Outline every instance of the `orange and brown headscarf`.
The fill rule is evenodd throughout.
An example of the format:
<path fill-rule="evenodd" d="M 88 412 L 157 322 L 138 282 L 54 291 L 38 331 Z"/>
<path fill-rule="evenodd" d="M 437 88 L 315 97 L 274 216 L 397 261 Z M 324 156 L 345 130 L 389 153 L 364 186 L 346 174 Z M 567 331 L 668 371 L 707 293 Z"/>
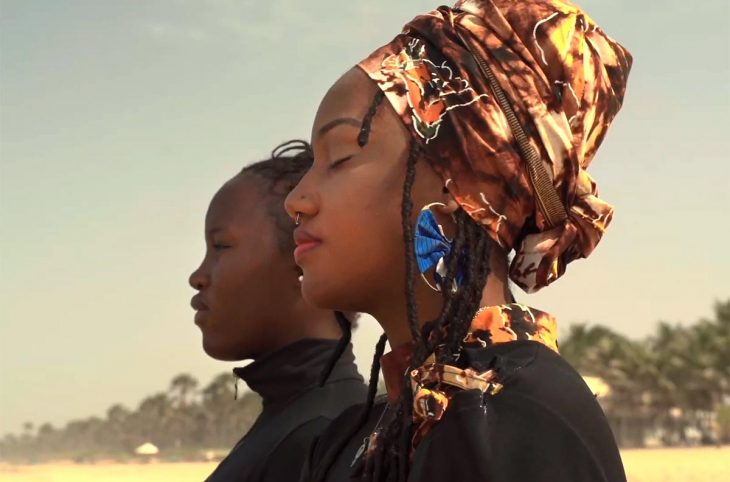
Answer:
<path fill-rule="evenodd" d="M 590 255 L 614 214 L 611 206 L 597 197 L 597 186 L 586 170 L 621 105 L 632 60 L 628 52 L 596 26 L 592 19 L 574 5 L 558 0 L 461 0 L 452 8 L 442 7 L 412 20 L 394 40 L 376 51 L 358 65 L 377 83 L 416 141 L 421 143 L 429 160 L 461 207 L 505 249 L 517 251 L 510 269 L 510 278 L 528 292 L 537 291 L 562 275 L 568 262 Z"/>

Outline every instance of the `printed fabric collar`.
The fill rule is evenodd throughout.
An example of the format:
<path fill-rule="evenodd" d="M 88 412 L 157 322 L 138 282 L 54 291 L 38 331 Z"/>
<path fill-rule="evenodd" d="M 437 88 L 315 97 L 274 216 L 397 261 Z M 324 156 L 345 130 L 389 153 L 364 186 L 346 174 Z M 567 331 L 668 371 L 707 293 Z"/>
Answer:
<path fill-rule="evenodd" d="M 557 324 L 555 318 L 549 314 L 522 304 L 513 303 L 479 308 L 471 324 L 471 328 L 464 340 L 465 346 L 469 348 L 486 347 L 497 344 L 520 340 L 531 340 L 536 341 L 557 352 Z M 409 342 L 395 348 L 381 358 L 381 364 L 389 403 L 393 404 L 397 401 L 402 391 L 405 374 L 409 367 L 414 348 L 413 342 Z M 478 380 L 478 373 L 469 368 L 464 369 L 453 367 L 447 371 L 459 372 L 459 379 L 466 380 L 461 389 L 485 387 L 487 386 Z M 435 366 L 432 357 L 420 370 L 427 366 Z M 462 378 L 462 372 L 467 376 Z M 477 376 L 473 381 L 471 376 Z"/>
<path fill-rule="evenodd" d="M 412 442 L 414 448 L 432 426 L 440 420 L 448 408 L 451 396 L 455 391 L 476 389 L 487 395 L 496 395 L 504 388 L 499 372 L 495 369 L 478 370 L 471 366 L 461 367 L 437 363 L 433 354 L 423 365 L 411 371 L 410 377 L 413 394 L 413 421 L 417 426 Z M 514 303 L 502 305 L 485 307 L 478 310 L 472 321 L 470 329 L 464 340 L 464 348 L 469 349 L 478 349 L 500 344 L 523 340 L 530 340 L 540 343 L 557 352 L 557 324 L 555 318 L 546 313 L 521 304 Z"/>

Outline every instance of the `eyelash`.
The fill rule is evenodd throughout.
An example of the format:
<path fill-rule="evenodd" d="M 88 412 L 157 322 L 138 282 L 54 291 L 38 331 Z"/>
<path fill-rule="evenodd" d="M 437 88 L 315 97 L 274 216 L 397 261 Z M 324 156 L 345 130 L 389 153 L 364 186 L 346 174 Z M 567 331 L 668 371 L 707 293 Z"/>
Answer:
<path fill-rule="evenodd" d="M 213 246 L 214 250 L 219 250 L 229 248 L 230 246 L 219 243 L 214 243 Z"/>
<path fill-rule="evenodd" d="M 335 161 L 331 164 L 330 163 L 329 169 L 334 169 L 336 168 L 353 157 L 354 156 L 351 155 L 344 157 Z"/>

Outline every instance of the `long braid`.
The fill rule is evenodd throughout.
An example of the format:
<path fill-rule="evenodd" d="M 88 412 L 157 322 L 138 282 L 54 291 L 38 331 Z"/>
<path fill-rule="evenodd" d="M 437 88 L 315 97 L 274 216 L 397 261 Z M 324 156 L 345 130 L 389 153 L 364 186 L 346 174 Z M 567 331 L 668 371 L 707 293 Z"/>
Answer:
<path fill-rule="evenodd" d="M 338 440 L 333 449 L 326 453 L 321 463 L 322 470 L 312 482 L 322 482 L 326 480 L 327 475 L 331 469 L 337 457 L 354 435 L 365 425 L 368 420 L 373 407 L 375 398 L 377 393 L 380 369 L 380 360 L 384 353 L 387 340 L 387 336 L 383 333 L 377 342 L 374 353 L 369 380 L 367 399 L 364 406 L 356 423 L 352 425 L 346 434 Z"/>
<path fill-rule="evenodd" d="M 377 108 L 385 96 L 384 92 L 378 89 L 365 116 L 364 116 L 358 138 L 358 146 L 363 147 L 368 143 L 372 121 L 376 113 Z"/>
<path fill-rule="evenodd" d="M 418 309 L 414 294 L 415 273 L 416 259 L 413 247 L 414 241 L 414 235 L 411 220 L 413 209 L 413 204 L 411 198 L 411 192 L 415 177 L 416 172 L 415 167 L 420 151 L 420 147 L 417 143 L 412 141 L 410 145 L 403 191 L 402 206 L 402 218 L 403 236 L 405 247 L 405 256 L 406 284 L 405 289 L 407 308 L 407 316 L 412 338 L 417 347 L 422 344 L 422 339 L 421 332 L 418 320 Z M 416 354 L 417 359 L 419 354 Z"/>
<path fill-rule="evenodd" d="M 409 447 L 412 410 L 411 392 L 404 389 L 396 410 L 395 416 L 391 422 L 384 427 L 371 456 L 371 460 L 366 461 L 365 479 L 374 482 L 382 480 L 383 476 L 388 475 L 389 479 L 393 477 L 394 471 L 402 481 L 407 476 Z M 413 229 L 411 225 L 411 218 L 413 207 L 410 194 L 415 177 L 415 168 L 420 152 L 420 146 L 413 141 L 410 145 L 407 161 L 402 204 L 403 233 L 405 246 L 406 268 L 406 282 L 405 291 L 407 302 L 407 315 L 412 337 L 417 348 L 417 352 L 413 355 L 424 359 L 427 355 L 418 321 L 417 306 L 414 295 L 415 273 L 415 254 L 412 248 L 413 244 Z"/>
<path fill-rule="evenodd" d="M 443 329 L 446 323 L 453 315 L 454 302 L 460 300 L 463 290 L 458 289 L 454 291 L 451 288 L 462 260 L 462 251 L 466 243 L 464 235 L 464 217 L 466 213 L 460 210 L 454 215 L 456 224 L 456 233 L 454 237 L 452 255 L 447 266 L 447 271 L 444 280 L 443 286 L 448 288 L 442 289 L 442 295 L 444 299 L 444 305 L 441 314 L 434 323 L 429 323 L 428 334 L 424 335 L 429 342 L 428 351 L 431 352 L 443 341 Z"/>
<path fill-rule="evenodd" d="M 416 259 L 413 247 L 414 234 L 411 220 L 413 209 L 411 194 L 416 172 L 416 164 L 421 152 L 420 145 L 413 140 L 410 145 L 406 166 L 402 203 L 402 222 L 405 250 L 406 285 L 405 290 L 408 321 L 415 347 L 412 364 L 418 361 L 418 366 L 427 358 L 428 352 L 419 324 L 418 309 L 414 293 Z M 387 462 L 381 465 L 390 472 L 397 470 L 399 480 L 406 481 L 408 469 L 408 456 L 410 449 L 412 406 L 412 395 L 409 383 L 404 383 L 404 387 L 394 420 L 385 428 L 377 457 L 386 457 L 393 448 L 395 457 L 387 457 Z M 380 476 L 375 468 L 381 464 L 374 464 L 374 475 L 373 480 L 378 480 Z M 403 375 L 407 382 L 410 370 Z M 395 447 L 391 447 L 390 441 L 394 442 Z"/>
<path fill-rule="evenodd" d="M 445 341 L 445 350 L 439 350 L 440 362 L 456 363 L 461 343 L 469 329 L 474 314 L 479 305 L 489 271 L 489 258 L 492 242 L 484 230 L 462 210 L 455 212 L 456 226 L 452 256 L 448 263 L 442 290 L 444 305 L 437 319 L 424 324 L 423 328 L 419 327 L 418 308 L 415 297 L 416 262 L 413 240 L 414 236 L 412 222 L 413 205 L 411 195 L 416 172 L 416 163 L 422 152 L 421 145 L 412 140 L 409 149 L 403 191 L 401 216 L 405 249 L 406 280 L 405 289 L 408 322 L 415 348 L 409 369 L 404 375 L 403 389 L 393 420 L 383 427 L 372 453 L 365 461 L 364 478 L 371 482 L 407 481 L 409 471 L 412 435 L 414 429 L 412 421 L 413 395 L 410 385 L 410 371 L 424 363 L 435 347 Z M 359 420 L 323 462 L 325 469 L 317 480 L 322 482 L 338 454 L 351 438 L 367 421 L 373 404 L 385 341 L 384 334 L 377 344 L 371 372 L 368 400 Z M 372 121 L 385 94 L 378 90 L 364 118 L 357 143 L 362 147 L 368 142 Z M 454 292 L 450 289 L 459 270 L 466 267 L 463 284 Z M 444 330 L 448 334 L 444 341 Z"/>
<path fill-rule="evenodd" d="M 469 263 L 467 267 L 467 271 L 466 275 L 470 282 L 464 285 L 460 303 L 458 303 L 454 318 L 450 320 L 448 334 L 446 342 L 447 350 L 447 354 L 452 355 L 456 353 L 459 337 L 460 329 L 466 314 L 470 312 L 473 302 L 475 287 L 473 282 L 476 272 L 476 268 L 475 263 Z M 471 250 L 470 255 L 476 257 L 480 255 L 479 248 L 475 241 L 474 234 L 470 227 L 466 227 L 465 232 L 467 243 Z"/>
<path fill-rule="evenodd" d="M 412 332 L 415 323 L 416 331 L 414 337 L 415 349 L 408 372 L 404 376 L 403 389 L 396 416 L 379 437 L 377 449 L 373 455 L 372 470 L 366 479 L 375 482 L 387 476 L 390 480 L 397 469 L 398 481 L 406 481 L 409 473 L 409 463 L 413 430 L 412 417 L 413 394 L 410 385 L 410 370 L 421 365 L 433 350 L 433 344 L 443 339 L 442 331 L 448 329 L 445 350 L 439 350 L 443 362 L 456 363 L 463 339 L 468 331 L 474 314 L 479 305 L 489 271 L 489 255 L 492 243 L 486 232 L 462 210 L 456 211 L 456 231 L 452 256 L 447 266 L 442 292 L 444 305 L 437 319 L 425 324 L 423 330 L 417 328 L 418 318 L 411 317 L 416 307 L 414 291 L 412 264 L 414 256 L 411 221 L 412 203 L 410 197 L 410 191 L 413 181 L 416 156 L 412 146 L 404 185 L 402 218 L 406 251 L 406 299 L 409 315 L 409 324 Z M 463 284 L 454 292 L 450 290 L 452 281 L 461 267 L 466 268 Z M 462 252 L 468 255 L 466 264 L 461 260 Z"/>
<path fill-rule="evenodd" d="M 408 393 L 404 394 L 403 403 L 405 415 L 401 420 L 401 432 L 397 450 L 398 460 L 398 481 L 406 482 L 408 477 L 409 462 L 413 423 L 412 422 L 412 413 L 413 397 L 410 385 L 410 380 L 407 380 L 406 385 L 408 389 Z"/>
<path fill-rule="evenodd" d="M 474 314 L 480 303 L 483 289 L 489 272 L 488 254 L 490 250 L 491 242 L 483 229 L 474 222 L 466 222 L 464 226 L 469 244 L 471 248 L 470 255 L 471 259 L 468 265 L 468 276 L 469 282 L 465 283 L 463 294 L 453 319 L 450 319 L 446 353 L 453 363 L 457 360 L 450 355 L 457 355 L 462 341 L 469 329 Z"/>

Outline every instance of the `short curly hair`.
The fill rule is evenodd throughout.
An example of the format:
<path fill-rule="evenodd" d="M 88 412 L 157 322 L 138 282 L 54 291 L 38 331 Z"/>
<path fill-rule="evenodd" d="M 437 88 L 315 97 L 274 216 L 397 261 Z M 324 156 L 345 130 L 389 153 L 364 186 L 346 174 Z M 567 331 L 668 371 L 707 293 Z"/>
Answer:
<path fill-rule="evenodd" d="M 294 228 L 294 224 L 285 212 L 283 205 L 285 198 L 298 183 L 313 163 L 313 154 L 310 144 L 302 140 L 291 140 L 281 144 L 273 149 L 270 158 L 244 167 L 238 176 L 255 175 L 266 182 L 258 186 L 262 194 L 266 198 L 267 204 L 266 208 L 277 226 L 278 242 L 281 251 L 290 253 L 294 248 L 292 233 Z"/>

